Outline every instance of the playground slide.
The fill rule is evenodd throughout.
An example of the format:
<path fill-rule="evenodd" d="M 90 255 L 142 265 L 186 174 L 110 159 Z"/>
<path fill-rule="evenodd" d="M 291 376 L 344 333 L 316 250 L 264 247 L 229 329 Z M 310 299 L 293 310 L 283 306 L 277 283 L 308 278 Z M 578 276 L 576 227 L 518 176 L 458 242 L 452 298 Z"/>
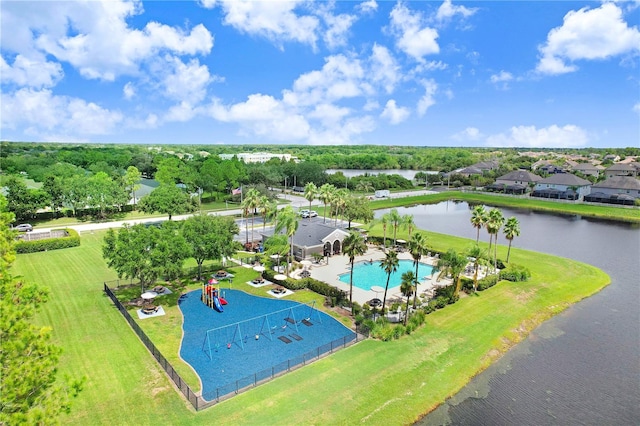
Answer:
<path fill-rule="evenodd" d="M 219 299 L 217 296 L 214 296 L 213 299 L 214 306 L 217 311 L 222 312 L 223 312 L 223 308 Z"/>
<path fill-rule="evenodd" d="M 226 301 L 227 300 L 221 297 L 219 297 L 219 302 L 220 300 L 221 305 L 226 305 L 229 303 Z"/>

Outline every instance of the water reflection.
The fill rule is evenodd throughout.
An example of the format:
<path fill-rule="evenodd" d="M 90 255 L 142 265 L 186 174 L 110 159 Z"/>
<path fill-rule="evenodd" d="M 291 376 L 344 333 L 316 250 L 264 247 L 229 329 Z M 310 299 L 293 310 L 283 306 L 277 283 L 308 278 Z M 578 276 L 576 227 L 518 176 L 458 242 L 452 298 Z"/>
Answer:
<path fill-rule="evenodd" d="M 640 424 L 640 388 L 638 381 L 640 370 L 640 250 L 640 227 L 636 224 L 607 221 L 573 215 L 562 215 L 516 209 L 501 208 L 505 217 L 515 216 L 520 223 L 521 235 L 513 240 L 513 246 L 571 258 L 597 266 L 610 275 L 612 284 L 592 297 L 586 299 L 545 323 L 499 361 L 477 377 L 465 388 L 440 408 L 419 422 L 423 424 L 532 424 Z M 400 214 L 412 214 L 417 227 L 431 231 L 459 236 L 475 240 L 477 231 L 470 224 L 471 208 L 466 202 L 398 208 Z M 488 240 L 487 231 L 480 231 L 481 239 Z M 377 211 L 377 217 L 387 211 Z"/>

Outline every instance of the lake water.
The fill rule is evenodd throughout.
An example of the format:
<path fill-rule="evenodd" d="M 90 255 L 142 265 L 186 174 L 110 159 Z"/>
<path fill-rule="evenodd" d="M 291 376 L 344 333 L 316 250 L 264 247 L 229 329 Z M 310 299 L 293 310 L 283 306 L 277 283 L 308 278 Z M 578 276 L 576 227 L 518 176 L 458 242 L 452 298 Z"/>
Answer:
<path fill-rule="evenodd" d="M 520 223 L 521 236 L 514 239 L 513 246 L 575 259 L 602 268 L 611 278 L 611 284 L 599 293 L 571 307 L 534 330 L 531 335 L 489 368 L 475 378 L 461 391 L 418 423 L 422 425 L 448 424 L 465 425 L 554 425 L 591 424 L 623 425 L 640 424 L 640 229 L 639 225 L 590 219 L 572 215 L 559 215 L 502 208 L 505 217 L 515 216 Z M 397 209 L 402 214 L 412 214 L 417 227 L 431 231 L 475 239 L 477 231 L 470 224 L 471 211 L 467 203 L 444 202 L 439 204 Z M 488 240 L 486 231 L 482 230 L 479 238 Z M 502 232 L 499 243 L 505 243 Z M 377 211 L 377 217 L 387 211 Z"/>
<path fill-rule="evenodd" d="M 414 170 L 399 170 L 395 169 L 375 170 L 344 169 L 326 169 L 327 174 L 333 174 L 337 172 L 342 172 L 344 176 L 349 178 L 366 174 L 370 175 L 387 174 L 397 174 L 407 179 L 412 180 L 415 178 L 415 174 L 420 171 Z M 424 173 L 429 174 L 436 174 L 439 172 L 433 171 L 423 171 Z"/>

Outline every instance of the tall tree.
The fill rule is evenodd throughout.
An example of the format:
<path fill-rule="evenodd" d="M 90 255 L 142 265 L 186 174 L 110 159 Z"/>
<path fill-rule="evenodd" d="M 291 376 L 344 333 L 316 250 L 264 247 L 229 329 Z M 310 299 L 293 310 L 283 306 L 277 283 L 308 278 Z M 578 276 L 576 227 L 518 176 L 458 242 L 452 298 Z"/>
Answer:
<path fill-rule="evenodd" d="M 355 220 L 359 220 L 365 223 L 365 224 L 370 222 L 374 219 L 374 214 L 370 204 L 366 197 L 358 196 L 360 197 L 356 197 L 350 196 L 347 200 L 344 210 L 345 217 L 348 222 L 348 227 L 351 228 L 351 223 Z"/>
<path fill-rule="evenodd" d="M 415 268 L 415 276 L 418 281 L 419 278 L 419 263 L 421 259 L 427 252 L 426 236 L 424 234 L 416 232 L 409 241 L 409 250 L 413 259 Z M 416 290 L 413 304 L 413 307 L 416 308 L 417 302 L 417 292 Z M 416 288 L 417 290 L 417 281 L 416 283 Z"/>
<path fill-rule="evenodd" d="M 189 255 L 189 251 L 183 236 L 176 232 L 176 225 L 171 222 L 164 222 L 161 228 L 151 227 L 146 227 L 140 224 L 131 226 L 126 225 L 116 232 L 113 228 L 108 230 L 104 239 L 103 250 L 103 258 L 107 261 L 107 265 L 115 270 L 120 278 L 138 279 L 142 293 L 162 276 L 175 274 L 176 270 L 181 269 L 184 261 Z"/>
<path fill-rule="evenodd" d="M 287 275 L 289 275 L 289 265 L 293 258 L 293 236 L 296 232 L 298 228 L 298 215 L 296 214 L 291 206 L 287 206 L 278 212 L 278 217 L 277 224 L 275 228 L 275 233 L 279 233 L 279 232 L 284 230 L 285 234 L 289 239 L 290 250 L 289 257 L 287 264 Z"/>
<path fill-rule="evenodd" d="M 246 193 L 243 200 L 241 204 L 244 212 L 251 215 L 251 241 L 253 244 L 254 238 L 254 227 L 255 211 L 259 205 L 260 201 L 260 193 L 254 188 L 250 188 Z"/>
<path fill-rule="evenodd" d="M 506 262 L 509 263 L 510 251 L 512 242 L 515 237 L 520 235 L 520 228 L 519 223 L 516 217 L 510 217 L 506 222 L 504 226 L 504 230 L 505 238 L 509 241 L 507 257 Z"/>
<path fill-rule="evenodd" d="M 198 279 L 202 279 L 202 266 L 204 261 L 220 259 L 223 257 L 229 257 L 234 254 L 233 241 L 234 235 L 238 234 L 238 226 L 232 218 L 220 216 L 196 215 L 185 220 L 182 227 L 182 233 L 190 249 L 191 256 L 195 259 L 198 266 Z"/>
<path fill-rule="evenodd" d="M 379 265 L 387 274 L 387 278 L 386 282 L 384 295 L 383 299 L 382 312 L 384 313 L 386 302 L 387 293 L 390 280 L 390 276 L 398 270 L 399 265 L 399 261 L 396 250 L 391 250 L 385 253 L 385 258 L 381 260 Z"/>
<path fill-rule="evenodd" d="M 412 232 L 416 226 L 414 220 L 414 216 L 410 214 L 405 214 L 407 215 L 402 215 L 401 218 L 402 227 L 407 229 L 408 231 L 408 240 L 411 240 L 412 234 Z"/>
<path fill-rule="evenodd" d="M 140 181 L 142 177 L 142 173 L 134 166 L 129 166 L 126 171 L 124 177 L 124 183 L 127 189 L 131 195 L 133 202 L 134 210 L 137 203 L 136 196 L 136 191 L 140 189 Z"/>
<path fill-rule="evenodd" d="M 454 297 L 457 297 L 459 293 L 461 285 L 461 275 L 467 263 L 467 257 L 458 253 L 453 249 L 449 249 L 438 261 L 437 268 L 441 271 L 438 279 L 443 276 L 452 275 L 452 280 L 455 284 Z"/>
<path fill-rule="evenodd" d="M 51 343 L 52 328 L 35 324 L 34 317 L 48 299 L 48 290 L 33 283 L 27 283 L 10 274 L 10 267 L 15 258 L 14 242 L 15 233 L 8 228 L 16 217 L 7 211 L 7 200 L 0 194 L 0 286 L 0 371 L 1 376 L 0 399 L 0 425 L 20 425 L 57 424 L 61 414 L 70 412 L 71 400 L 81 391 L 84 379 L 67 379 L 63 382 L 57 378 L 58 365 L 62 349 Z"/>
<path fill-rule="evenodd" d="M 397 209 L 391 209 L 389 218 L 391 224 L 393 228 L 393 233 L 394 245 L 398 244 L 397 243 L 397 231 L 400 226 L 402 223 L 402 217 L 399 213 Z"/>
<path fill-rule="evenodd" d="M 350 272 L 350 306 L 353 307 L 353 277 L 354 261 L 356 256 L 360 256 L 365 254 L 367 250 L 366 244 L 361 234 L 356 232 L 351 232 L 343 241 L 343 253 L 348 256 L 351 267 Z"/>
<path fill-rule="evenodd" d="M 498 235 L 503 225 L 505 220 L 501 210 L 496 208 L 492 208 L 488 214 L 487 229 L 490 234 L 494 236 L 494 274 L 497 268 L 497 243 Z M 490 248 L 491 250 L 491 243 Z"/>
<path fill-rule="evenodd" d="M 486 264 L 487 258 L 487 253 L 485 250 L 481 249 L 479 245 L 477 243 L 466 252 L 467 256 L 471 258 L 473 263 L 474 273 L 473 283 L 473 287 L 474 293 L 477 289 L 478 279 L 478 273 L 480 265 Z"/>
<path fill-rule="evenodd" d="M 173 184 L 161 184 L 160 186 L 141 199 L 139 205 L 140 210 L 146 213 L 153 213 L 157 212 L 168 215 L 170 221 L 173 215 L 189 213 L 195 211 L 197 207 L 191 200 L 188 194 Z"/>
<path fill-rule="evenodd" d="M 400 290 L 403 295 L 407 298 L 405 314 L 404 319 L 404 325 L 406 326 L 409 315 L 409 308 L 410 300 L 411 296 L 417 293 L 417 289 L 416 285 L 417 281 L 417 278 L 412 271 L 407 271 L 402 274 L 401 279 L 401 283 Z"/>
<path fill-rule="evenodd" d="M 62 179 L 54 175 L 47 175 L 43 183 L 42 190 L 47 194 L 48 200 L 49 205 L 54 213 L 54 215 L 57 219 L 58 213 L 64 204 L 64 189 Z"/>
<path fill-rule="evenodd" d="M 319 199 L 323 202 L 324 208 L 324 222 L 326 222 L 326 210 L 333 197 L 333 193 L 335 192 L 335 188 L 332 184 L 324 183 L 319 189 Z"/>
<path fill-rule="evenodd" d="M 47 198 L 44 192 L 28 188 L 22 180 L 15 177 L 10 177 L 6 183 L 6 196 L 10 212 L 14 213 L 17 220 L 22 221 L 35 217 L 38 209 L 45 207 Z"/>
<path fill-rule="evenodd" d="M 480 230 L 485 226 L 487 219 L 487 213 L 483 205 L 479 205 L 474 207 L 472 211 L 472 215 L 470 220 L 473 227 L 477 229 L 477 235 L 476 244 L 480 243 L 479 242 L 479 236 Z"/>
<path fill-rule="evenodd" d="M 309 182 L 305 185 L 304 190 L 304 196 L 309 202 L 309 210 L 311 210 L 312 203 L 315 198 L 317 197 L 318 193 L 318 189 L 316 185 L 312 182 Z M 311 221 L 311 215 L 309 215 L 309 221 Z"/>

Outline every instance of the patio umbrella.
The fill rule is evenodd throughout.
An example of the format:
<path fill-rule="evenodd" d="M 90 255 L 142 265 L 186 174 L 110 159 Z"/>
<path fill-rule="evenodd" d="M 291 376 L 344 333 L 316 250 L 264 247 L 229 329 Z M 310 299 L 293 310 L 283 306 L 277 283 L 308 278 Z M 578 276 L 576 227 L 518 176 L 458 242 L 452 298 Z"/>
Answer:
<path fill-rule="evenodd" d="M 303 265 L 305 269 L 310 266 L 311 266 L 312 262 L 308 260 L 302 260 L 300 263 Z"/>
<path fill-rule="evenodd" d="M 274 277 L 274 279 L 281 281 L 286 279 L 287 278 L 286 275 L 282 274 L 276 274 Z"/>
<path fill-rule="evenodd" d="M 369 289 L 372 291 L 376 293 L 376 296 L 377 296 L 377 293 L 383 292 L 384 290 L 385 289 L 380 286 L 373 286 Z"/>
<path fill-rule="evenodd" d="M 406 242 L 406 240 L 400 239 L 395 240 L 397 241 L 397 243 L 401 244 L 405 244 Z"/>
<path fill-rule="evenodd" d="M 218 284 L 218 281 L 216 279 L 212 278 L 207 282 L 210 284 Z"/>
<path fill-rule="evenodd" d="M 372 299 L 367 302 L 372 308 L 376 308 L 381 306 L 382 305 L 382 301 L 378 298 L 373 298 L 375 299 Z"/>
<path fill-rule="evenodd" d="M 155 292 L 151 291 L 147 291 L 141 295 L 141 299 L 142 298 L 146 300 L 150 300 L 153 299 L 159 295 Z"/>
<path fill-rule="evenodd" d="M 252 268 L 256 271 L 261 273 L 265 271 L 266 268 L 264 266 L 258 265 L 259 266 L 255 266 Z"/>

